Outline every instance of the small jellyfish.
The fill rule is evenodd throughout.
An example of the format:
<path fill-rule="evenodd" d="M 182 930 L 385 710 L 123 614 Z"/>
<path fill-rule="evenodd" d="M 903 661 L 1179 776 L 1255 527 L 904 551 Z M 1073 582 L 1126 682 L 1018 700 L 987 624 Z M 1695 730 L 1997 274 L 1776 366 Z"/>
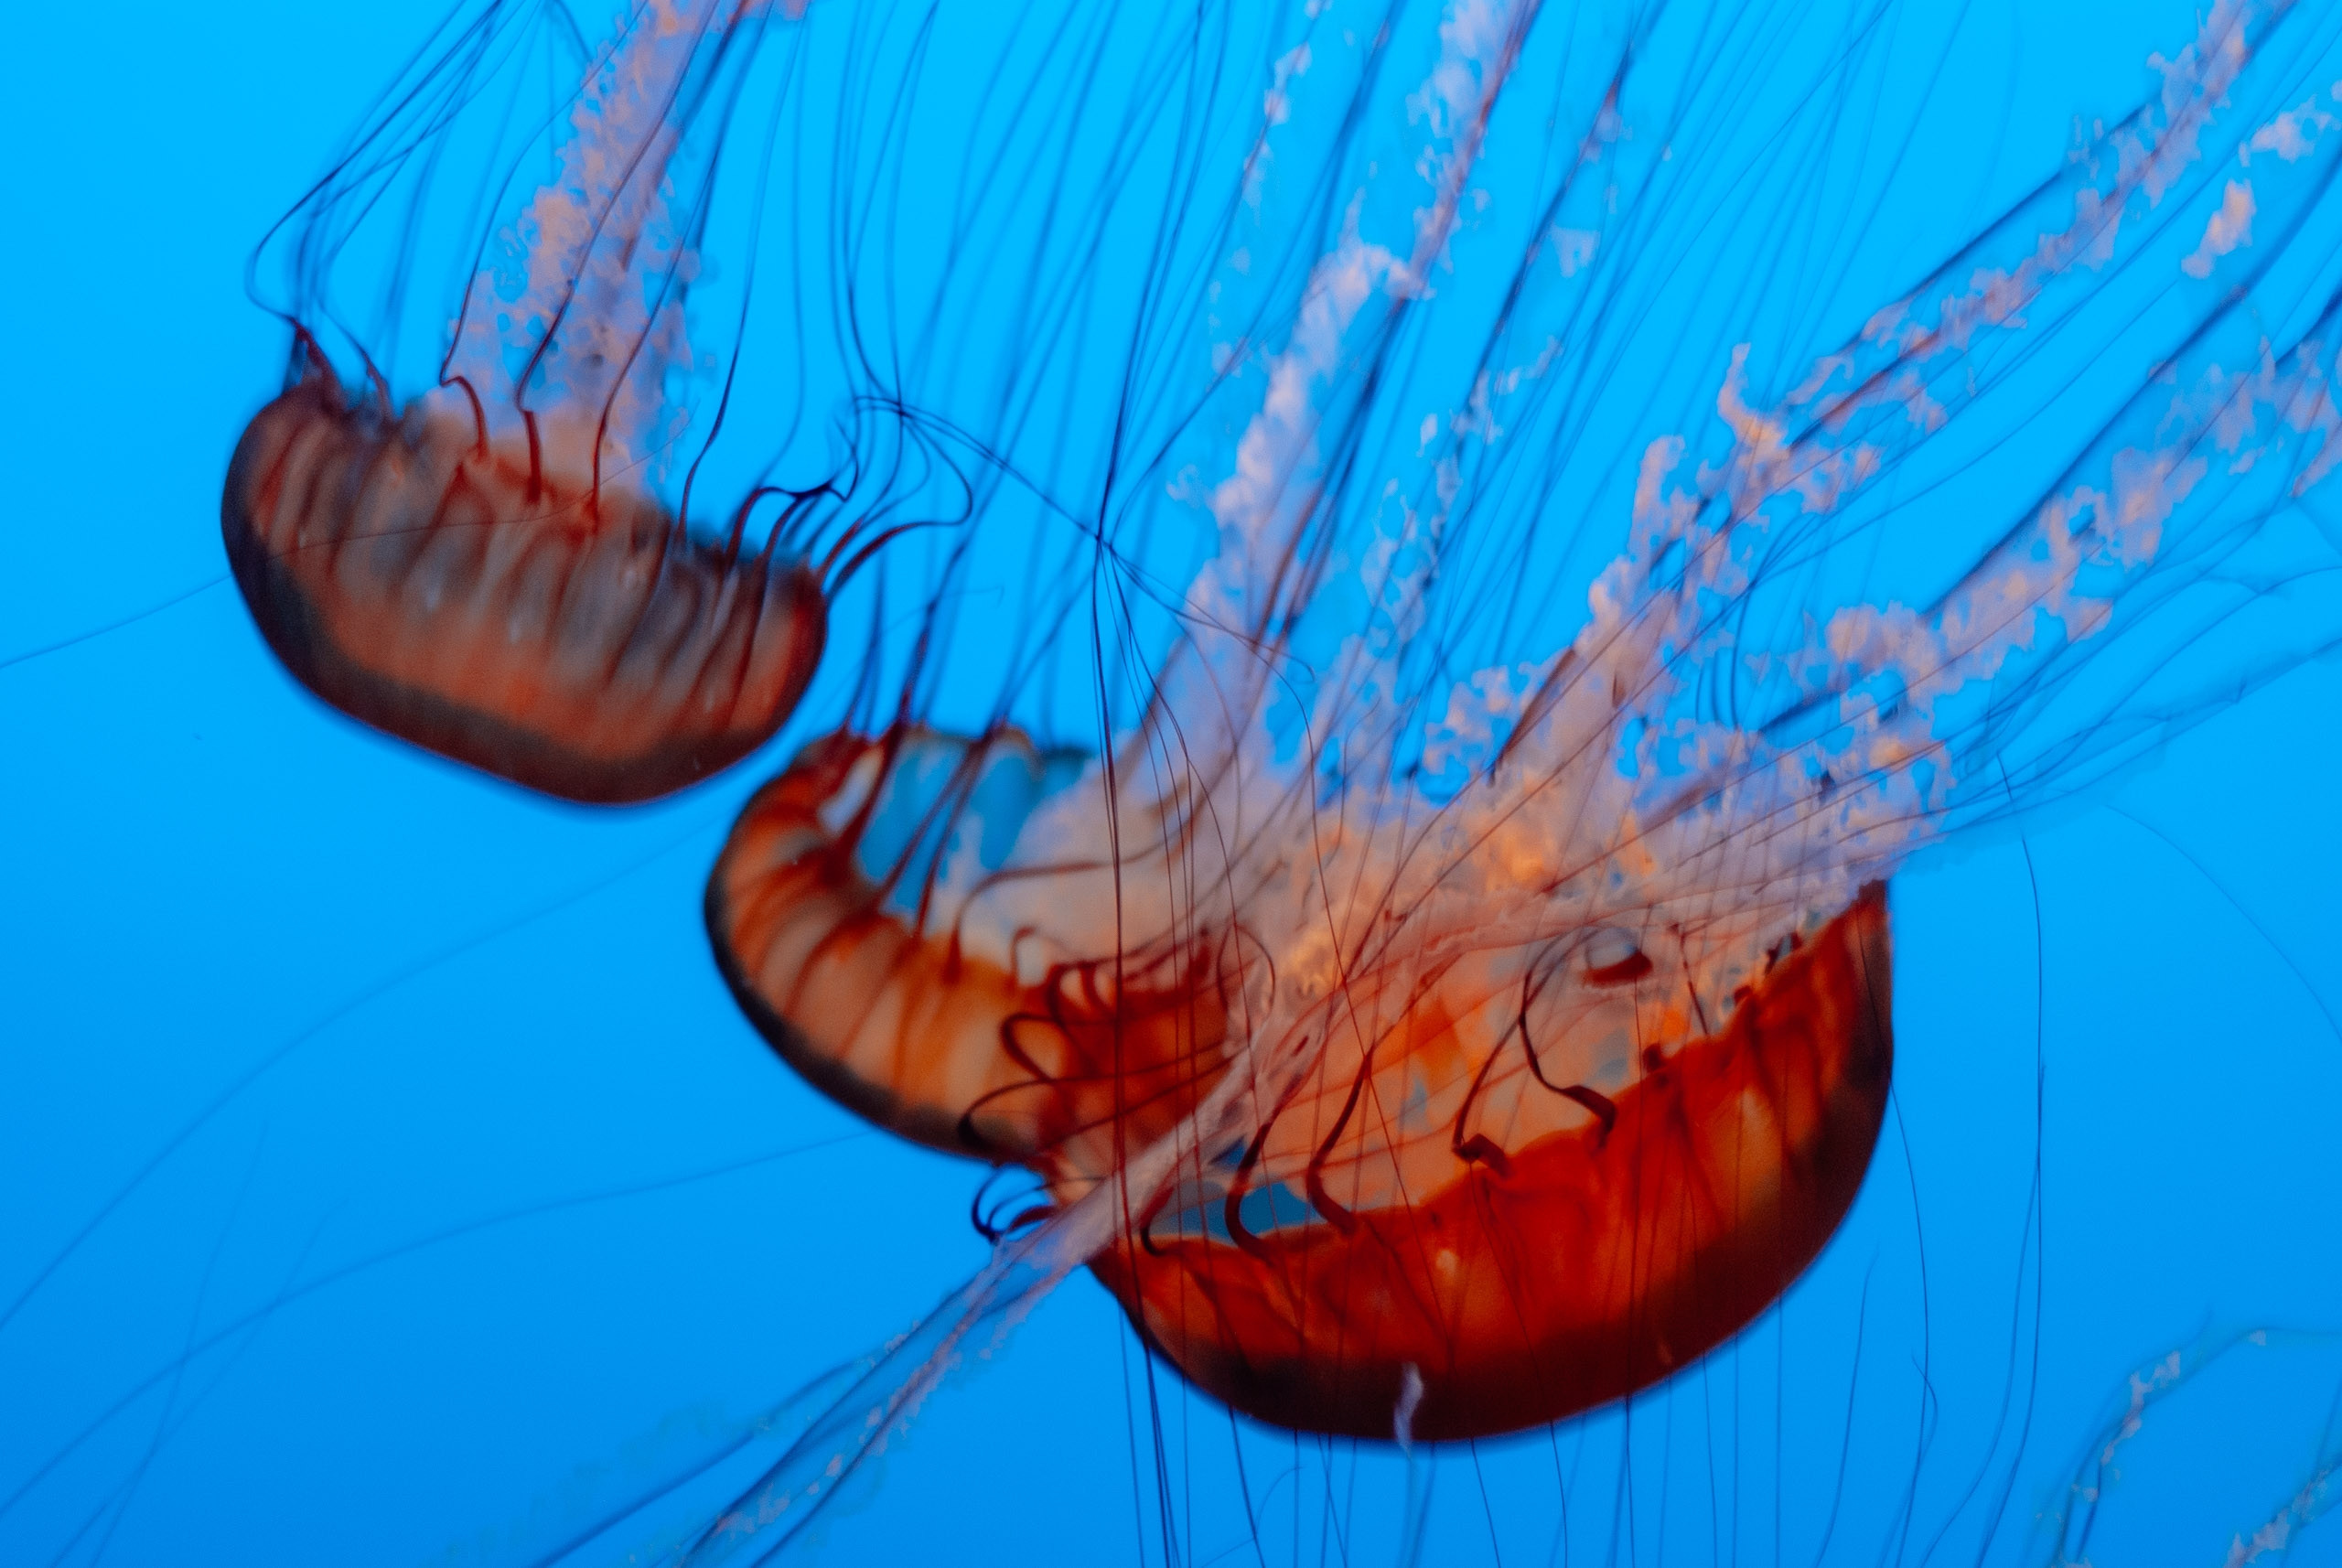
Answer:
<path fill-rule="evenodd" d="M 580 801 L 629 802 L 668 794 L 729 766 L 768 738 L 793 710 L 821 656 L 827 616 L 821 577 L 781 550 L 781 529 L 747 546 L 747 504 L 721 537 L 702 537 L 656 495 L 650 480 L 677 428 L 667 383 L 692 362 L 682 310 L 697 217 L 671 177 L 695 122 L 742 69 L 768 17 L 740 0 L 656 0 L 634 11 L 585 71 L 560 129 L 553 176 L 486 246 L 487 262 L 467 282 L 432 390 L 395 412 L 386 376 L 365 349 L 368 392 L 345 390 L 317 339 L 334 316 L 322 301 L 312 322 L 296 311 L 291 384 L 250 423 L 231 462 L 220 511 L 227 554 L 253 620 L 285 668 L 323 700 L 380 730 L 530 788 Z M 483 94 L 484 64 L 510 49 L 500 11 L 476 18 L 295 213 L 305 279 L 336 258 L 394 180 L 421 170 L 408 215 L 411 233 L 434 214 L 428 181 L 449 126 Z"/>
<path fill-rule="evenodd" d="M 2098 779 L 2331 639 L 2335 608 L 2315 510 L 2342 430 L 2330 393 L 2342 293 L 2237 240 L 2231 158 L 2251 166 L 2265 233 L 2293 234 L 2318 207 L 2342 138 L 2277 134 L 2284 83 L 2246 70 L 2287 7 L 2218 7 L 2150 99 L 1818 359 L 1753 371 L 1746 340 L 1718 364 L 1710 428 L 1648 442 L 1617 489 L 1626 540 L 1569 615 L 1534 592 L 1585 526 L 1557 474 L 1601 402 L 1607 256 L 1635 242 L 1633 193 L 1670 188 L 1672 145 L 1623 134 L 1614 81 L 1572 159 L 1506 158 L 1501 101 L 1524 57 L 1566 47 L 1530 6 L 1456 5 L 1442 17 L 1432 70 L 1404 101 L 1407 147 L 1346 140 L 1367 87 L 1338 75 L 1318 107 L 1343 119 L 1312 190 L 1344 188 L 1290 294 L 1219 392 L 1255 398 L 1217 484 L 1161 487 L 1209 513 L 1210 543 L 1142 682 L 1091 754 L 1047 746 L 1001 718 L 954 732 L 916 712 L 817 742 L 743 811 L 707 884 L 705 916 L 720 971 L 775 1050 L 833 1099 L 903 1137 L 1038 1174 L 1042 1201 L 998 1225 L 994 1264 L 886 1361 L 896 1393 L 858 1387 L 709 1537 L 769 1520 L 878 1440 L 970 1340 L 1075 1266 L 1093 1269 L 1156 1352 L 1234 1409 L 1295 1429 L 1398 1439 L 1465 1439 L 1559 1420 L 1666 1378 L 1750 1323 L 1819 1255 L 1863 1184 L 1886 1108 L 1893 1046 L 1886 882 L 1918 856 Z M 1909 499 L 1978 466 L 2014 429 L 2055 432 L 2058 462 L 1971 543 Z M 2137 378 L 2111 417 L 2019 373 L 2042 334 Z M 1884 590 L 1843 563 L 1892 534 L 1926 594 Z M 1280 76 L 1271 130 L 1310 122 L 1302 70 L 1338 71 L 1331 44 Z M 1476 248 L 1469 216 L 1508 209 L 1531 224 Z M 1102 671 L 1141 638 L 1136 615 L 1090 652 Z M 1445 280 L 1477 258 L 1500 285 L 1474 294 Z M 1271 297 L 1248 252 L 1225 281 Z"/>

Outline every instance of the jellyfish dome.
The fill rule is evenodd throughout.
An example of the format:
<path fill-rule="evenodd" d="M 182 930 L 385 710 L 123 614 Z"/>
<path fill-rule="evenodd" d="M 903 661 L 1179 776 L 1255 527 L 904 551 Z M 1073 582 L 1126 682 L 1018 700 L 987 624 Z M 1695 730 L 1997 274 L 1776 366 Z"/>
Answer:
<path fill-rule="evenodd" d="M 630 11 L 597 54 L 553 51 L 553 70 L 575 70 L 575 88 L 550 123 L 552 177 L 486 241 L 484 259 L 465 283 L 433 388 L 394 413 L 386 376 L 362 341 L 369 390 L 347 390 L 319 342 L 336 322 L 328 276 L 384 206 L 406 208 L 387 271 L 394 300 L 406 287 L 417 248 L 450 220 L 440 161 L 470 153 L 503 173 L 527 166 L 510 148 L 458 136 L 543 36 L 493 6 L 462 24 L 446 52 L 397 85 L 386 111 L 288 220 L 296 300 L 291 384 L 252 421 L 231 460 L 221 511 L 227 554 L 254 621 L 287 671 L 330 704 L 379 729 L 514 782 L 578 801 L 625 802 L 664 795 L 730 765 L 768 738 L 793 710 L 822 653 L 826 606 L 819 575 L 784 550 L 780 530 L 745 548 L 746 504 L 725 534 L 704 536 L 658 498 L 651 482 L 681 429 L 669 383 L 693 367 L 683 312 L 704 190 L 677 185 L 683 168 L 711 178 L 693 133 L 708 131 L 772 17 L 733 0 L 659 0 Z M 502 196 L 491 180 L 475 203 Z"/>
<path fill-rule="evenodd" d="M 776 1052 L 831 1097 L 902 1137 L 1037 1174 L 1034 1205 L 998 1222 L 994 1263 L 888 1357 L 709 1537 L 771 1523 L 878 1442 L 949 1367 L 1073 1268 L 1090 1267 L 1155 1352 L 1232 1408 L 1286 1428 L 1412 1441 L 1502 1434 L 1587 1410 L 1684 1368 L 1760 1314 L 1818 1256 L 1862 1186 L 1888 1101 L 1893 1036 L 1887 882 L 1915 859 L 2085 787 L 2335 638 L 2330 547 L 2318 518 L 2338 422 L 2330 395 L 2342 295 L 2297 235 L 2322 231 L 2341 121 L 2287 97 L 2307 21 L 2286 5 L 2217 6 L 2129 119 L 2083 129 L 2058 174 L 1950 244 L 1944 263 L 1846 317 L 1844 336 L 1789 355 L 1760 338 L 1843 306 L 1767 295 L 1790 274 L 1772 234 L 1671 226 L 1706 180 L 1696 117 L 1667 95 L 1681 40 L 1639 34 L 1602 54 L 1553 10 L 1457 0 L 1430 27 L 1319 31 L 1285 54 L 1241 160 L 1205 306 L 1213 376 L 1167 435 L 1133 438 L 1137 476 L 1087 534 L 1098 744 L 1066 744 L 1022 723 L 1013 692 L 962 728 L 933 721 L 912 679 L 898 707 L 810 746 L 742 812 L 706 888 L 717 965 Z M 1697 324 L 1707 405 L 1619 456 L 1601 445 L 1660 317 Z M 2047 338 L 2127 387 L 2111 408 L 2033 364 Z M 1669 262 L 1693 280 L 1688 316 L 1622 308 Z M 1812 176 L 1788 156 L 1734 172 L 1778 206 Z M 1185 590 L 1161 586 L 1165 516 L 1195 521 Z M 1788 126 L 1821 111 L 1782 74 Z M 1989 467 L 2000 500 L 1961 489 Z"/>

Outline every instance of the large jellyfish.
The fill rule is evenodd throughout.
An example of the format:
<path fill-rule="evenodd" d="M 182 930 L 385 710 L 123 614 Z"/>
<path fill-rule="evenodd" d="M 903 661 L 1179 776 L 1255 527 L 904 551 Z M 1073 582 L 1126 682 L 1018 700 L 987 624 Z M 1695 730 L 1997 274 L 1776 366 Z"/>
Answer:
<path fill-rule="evenodd" d="M 220 512 L 228 555 L 254 620 L 289 671 L 326 701 L 373 726 L 520 784 L 578 800 L 622 803 L 666 794 L 728 766 L 770 737 L 793 709 L 821 656 L 826 609 L 819 576 L 780 550 L 784 530 L 744 547 L 753 493 L 720 533 L 694 532 L 650 486 L 680 430 L 668 383 L 693 367 L 683 315 L 704 190 L 675 180 L 697 122 L 722 116 L 769 16 L 766 6 L 726 0 L 659 0 L 633 10 L 592 59 L 559 122 L 552 177 L 484 243 L 485 263 L 461 291 L 433 389 L 395 413 L 384 372 L 368 357 L 366 391 L 346 391 L 318 340 L 335 323 L 330 275 L 367 219 L 403 216 L 402 252 L 443 214 L 450 123 L 505 98 L 534 30 L 497 7 L 448 24 L 453 47 L 396 85 L 388 106 L 290 220 L 295 347 L 288 388 L 251 423 L 231 463 Z M 490 210 L 525 161 L 525 139 L 488 152 Z M 414 258 L 394 257 L 394 294 Z M 696 148 L 702 183 L 714 153 Z"/>
<path fill-rule="evenodd" d="M 1040 1200 L 1005 1221 L 995 1263 L 837 1407 L 709 1537 L 709 1550 L 805 1507 L 951 1363 L 1072 1266 L 1093 1267 L 1153 1348 L 1210 1395 L 1279 1426 L 1403 1442 L 1498 1434 L 1573 1415 L 1686 1367 L 1750 1322 L 1814 1259 L 1862 1186 L 1887 1109 L 1892 1048 L 1885 881 L 1932 845 L 2085 786 L 2335 637 L 2331 549 L 2315 522 L 2342 425 L 2330 395 L 2342 297 L 2323 263 L 2284 242 L 2319 217 L 2342 144 L 2324 86 L 2304 102 L 2298 46 L 2331 42 L 2287 5 L 2216 6 L 2133 116 L 2084 131 L 2066 166 L 1813 361 L 1754 369 L 1746 341 L 1720 370 L 1712 427 L 1649 441 L 1635 467 L 1625 546 L 1569 618 L 1538 564 L 1607 324 L 1585 305 L 1608 247 L 1638 242 L 1622 189 L 1669 190 L 1691 126 L 1624 141 L 1621 65 L 1555 126 L 1549 102 L 1509 115 L 1513 85 L 1569 71 L 1572 21 L 1523 5 L 1458 0 L 1421 76 L 1380 59 L 1396 23 L 1286 57 L 1251 177 L 1312 109 L 1337 122 L 1302 185 L 1322 207 L 1287 311 L 1245 346 L 1253 407 L 1225 466 L 1184 488 L 1216 537 L 1151 668 L 1132 668 L 1133 631 L 1100 636 L 1101 714 L 1125 714 L 1090 758 L 1040 747 L 1004 724 L 956 736 L 906 713 L 816 745 L 747 805 L 709 882 L 706 914 L 719 964 L 752 1020 L 811 1082 L 890 1132 L 1039 1174 Z M 1982 461 L 2019 468 L 2009 431 L 2047 422 L 2067 435 L 2036 491 L 1977 532 L 1914 541 L 1924 594 L 1882 593 L 1839 561 L 1922 524 L 1910 496 Z M 2028 372 L 2042 338 L 2136 368 L 2128 400 L 2098 414 Z M 1504 285 L 1451 305 L 1442 276 L 1474 247 Z M 1124 602 L 1150 591 L 1138 562 L 1101 564 Z M 2149 660 L 2109 678 L 2102 650 Z"/>

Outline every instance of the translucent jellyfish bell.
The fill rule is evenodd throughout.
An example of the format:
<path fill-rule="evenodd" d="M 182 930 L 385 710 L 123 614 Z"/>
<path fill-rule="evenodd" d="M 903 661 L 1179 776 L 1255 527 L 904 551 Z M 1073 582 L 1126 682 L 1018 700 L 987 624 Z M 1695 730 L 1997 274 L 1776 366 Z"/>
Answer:
<path fill-rule="evenodd" d="M 573 800 L 618 803 L 664 795 L 728 766 L 769 737 L 793 709 L 820 658 L 827 617 L 821 579 L 785 552 L 781 529 L 746 547 L 747 504 L 723 536 L 695 535 L 651 488 L 682 424 L 671 383 L 693 368 L 683 309 L 714 138 L 770 13 L 738 0 L 654 0 L 628 13 L 550 123 L 552 176 L 474 252 L 433 388 L 395 413 L 386 375 L 361 342 L 370 390 L 347 391 L 319 343 L 337 322 L 330 273 L 386 208 L 407 223 L 388 263 L 389 338 L 418 252 L 452 226 L 463 191 L 437 173 L 444 158 L 475 156 L 509 184 L 533 161 L 465 137 L 542 35 L 493 5 L 443 36 L 446 51 L 398 85 L 385 112 L 290 220 L 296 339 L 290 386 L 251 423 L 231 463 L 221 510 L 228 555 L 254 620 L 287 670 L 324 700 L 382 731 L 523 785 Z M 474 205 L 501 200 L 490 177 Z"/>

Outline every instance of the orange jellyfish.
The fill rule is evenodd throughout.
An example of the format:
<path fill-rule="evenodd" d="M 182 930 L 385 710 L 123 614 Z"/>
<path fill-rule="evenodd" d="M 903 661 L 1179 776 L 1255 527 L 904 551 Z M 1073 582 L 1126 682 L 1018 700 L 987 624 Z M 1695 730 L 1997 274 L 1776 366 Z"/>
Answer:
<path fill-rule="evenodd" d="M 1711 1033 L 1680 998 L 1641 995 L 1655 962 L 1632 944 L 1558 939 L 1545 945 L 1515 994 L 1466 991 L 1447 977 L 1411 977 L 1413 994 L 1386 994 L 1409 965 L 1362 963 L 1339 985 L 1340 1009 L 1381 1026 L 1349 1051 L 1331 1043 L 1247 1139 L 1206 1155 L 1129 1214 L 1122 1240 L 1092 1263 L 1155 1345 L 1202 1388 L 1247 1413 L 1287 1427 L 1377 1436 L 1459 1437 L 1535 1425 L 1629 1392 L 1706 1351 L 1759 1311 L 1814 1258 L 1855 1196 L 1884 1116 L 1892 1058 L 1885 903 L 1875 883 L 1806 940 L 1796 934 Z M 1136 1152 L 1188 1124 L 1233 1070 L 1231 1001 L 1247 984 L 1241 947 L 1206 942 L 1053 961 L 1033 975 L 891 909 L 884 894 L 901 826 L 966 800 L 991 829 L 1039 777 L 1032 749 L 1013 735 L 983 746 L 901 732 L 877 743 L 819 746 L 748 805 L 708 886 L 708 922 L 726 980 L 779 1052 L 811 1081 L 876 1123 L 940 1148 L 1035 1166 L 1064 1201 L 1111 1184 Z M 1642 1044 L 1628 1084 L 1585 1047 L 1614 1045 L 1628 1028 Z M 1410 1094 L 1453 1106 L 1444 1118 L 1403 1111 Z M 861 801 L 839 832 L 821 820 L 841 800 Z"/>
<path fill-rule="evenodd" d="M 636 10 L 585 71 L 562 124 L 553 177 L 486 246 L 487 262 L 467 283 L 432 391 L 394 413 L 385 375 L 362 346 L 370 391 L 349 392 L 297 311 L 291 383 L 248 426 L 231 462 L 220 511 L 227 554 L 253 620 L 287 671 L 326 702 L 371 726 L 516 783 L 577 801 L 629 802 L 670 793 L 729 766 L 770 737 L 794 708 L 822 654 L 826 607 L 819 575 L 782 551 L 782 531 L 746 547 L 747 505 L 721 537 L 703 537 L 657 496 L 650 481 L 676 424 L 668 382 L 691 365 L 682 297 L 698 263 L 689 237 L 700 192 L 678 190 L 675 170 L 700 113 L 742 69 L 767 21 L 761 6 L 735 0 L 661 0 Z M 297 211 L 296 266 L 315 270 L 334 260 L 401 177 L 429 179 L 445 126 L 484 94 L 489 67 L 512 54 L 501 13 L 476 17 Z M 409 211 L 410 232 L 425 223 L 433 194 L 419 184 Z"/>
<path fill-rule="evenodd" d="M 1824 356 L 1755 377 L 1746 342 L 1718 364 L 1708 430 L 1649 441 L 1620 488 L 1624 540 L 1560 636 L 1529 642 L 1520 579 L 1551 566 L 1547 461 L 1579 407 L 1546 389 L 1615 232 L 1557 222 L 1579 195 L 1595 219 L 1673 152 L 1628 145 L 1606 98 L 1574 163 L 1492 157 L 1507 85 L 1537 39 L 1534 5 L 1452 6 L 1431 74 L 1405 99 L 1413 156 L 1331 160 L 1359 192 L 1327 224 L 1254 375 L 1227 383 L 1255 401 L 1214 481 L 1164 487 L 1209 515 L 1211 540 L 1134 703 L 1090 750 L 1044 746 L 1005 721 L 953 733 L 916 708 L 817 743 L 747 805 L 709 879 L 704 908 L 718 968 L 779 1056 L 850 1110 L 904 1137 L 1038 1175 L 1039 1201 L 997 1227 L 994 1263 L 890 1354 L 710 1531 L 707 1560 L 822 1490 L 1037 1292 L 1085 1264 L 1115 1294 L 1145 1342 L 1204 1391 L 1277 1426 L 1409 1441 L 1502 1434 L 1592 1409 L 1686 1367 L 1762 1313 L 1821 1252 L 1862 1185 L 1889 1100 L 1893 1027 L 1886 882 L 1917 855 L 2119 767 L 2330 634 L 2331 595 L 2195 689 L 2204 639 L 2323 582 L 2327 547 L 2304 512 L 2342 451 L 2331 386 L 2342 296 L 2240 242 L 2228 161 L 2244 153 L 2267 233 L 2318 202 L 2341 138 L 2306 139 L 2246 67 L 2285 8 L 2218 7 L 2149 101 Z M 1849 541 L 1892 534 L 1922 557 L 1936 546 L 1889 479 L 1926 472 L 1968 421 L 2039 424 L 2060 394 L 2009 372 L 2036 334 L 2094 356 L 2135 351 L 2128 289 L 2161 301 L 2128 403 L 2077 425 L 2040 489 L 1907 597 L 1826 570 Z M 1479 295 L 1437 280 L 1516 180 L 1552 180 L 1503 283 Z M 1419 429 L 1403 396 L 1432 373 L 1454 378 Z"/>

